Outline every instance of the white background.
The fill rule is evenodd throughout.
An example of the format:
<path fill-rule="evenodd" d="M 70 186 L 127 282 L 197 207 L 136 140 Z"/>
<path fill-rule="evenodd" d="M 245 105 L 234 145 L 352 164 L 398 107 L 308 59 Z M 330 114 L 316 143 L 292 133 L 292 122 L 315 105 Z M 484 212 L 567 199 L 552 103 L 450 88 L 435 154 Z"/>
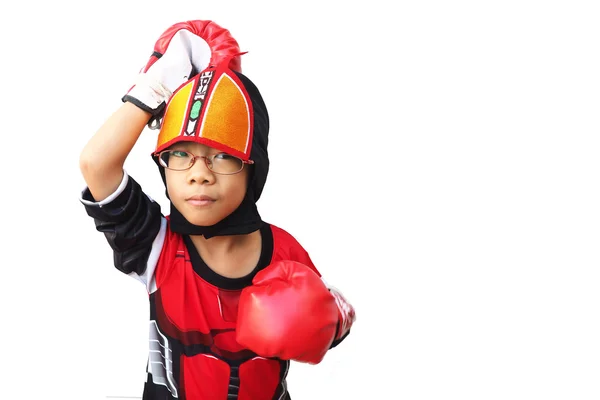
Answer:
<path fill-rule="evenodd" d="M 288 383 L 294 400 L 311 399 L 596 399 L 600 398 L 599 181 L 600 13 L 594 1 L 305 1 L 292 3 L 269 1 L 108 1 L 98 2 L 19 2 L 0 9 L 2 150 L 2 234 L 0 398 L 104 399 L 108 396 L 141 396 L 146 359 L 148 306 L 143 286 L 112 267 L 112 252 L 77 199 L 84 184 L 78 168 L 79 152 L 94 132 L 117 107 L 162 31 L 173 23 L 189 19 L 211 19 L 230 30 L 245 51 L 243 70 L 260 87 L 271 116 L 270 148 L 271 172 L 258 207 L 264 219 L 289 231 L 303 244 L 327 280 L 341 289 L 356 307 L 358 319 L 351 335 L 318 366 L 293 365 Z M 162 183 L 149 155 L 155 143 L 155 132 L 147 131 L 128 159 L 125 167 L 168 212 Z"/>

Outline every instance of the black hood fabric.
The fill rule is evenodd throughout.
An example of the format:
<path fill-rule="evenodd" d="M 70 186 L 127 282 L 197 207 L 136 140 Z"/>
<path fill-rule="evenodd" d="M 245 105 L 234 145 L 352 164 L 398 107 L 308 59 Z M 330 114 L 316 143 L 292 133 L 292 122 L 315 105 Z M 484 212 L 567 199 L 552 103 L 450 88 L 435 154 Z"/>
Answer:
<path fill-rule="evenodd" d="M 240 72 L 234 71 L 244 86 L 251 100 L 253 109 L 253 137 L 250 158 L 255 163 L 251 165 L 246 164 L 245 168 L 250 168 L 248 188 L 245 196 L 239 207 L 221 221 L 211 226 L 200 226 L 191 224 L 176 208 L 171 201 L 170 206 L 170 227 L 172 231 L 184 235 L 202 235 L 207 239 L 216 236 L 248 234 L 257 230 L 262 226 L 263 222 L 258 211 L 256 204 L 260 197 L 267 179 L 269 169 L 268 146 L 269 120 L 267 108 L 259 91 L 252 81 Z M 154 157 L 157 164 L 166 188 L 165 170 Z M 167 198 L 170 198 L 167 191 Z"/>

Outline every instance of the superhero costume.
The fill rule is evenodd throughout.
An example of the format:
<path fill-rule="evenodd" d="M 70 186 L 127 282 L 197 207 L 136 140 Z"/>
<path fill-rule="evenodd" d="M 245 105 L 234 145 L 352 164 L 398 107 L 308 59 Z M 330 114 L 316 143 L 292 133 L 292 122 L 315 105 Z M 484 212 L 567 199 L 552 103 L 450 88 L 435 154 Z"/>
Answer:
<path fill-rule="evenodd" d="M 289 233 L 279 227 L 263 222 L 261 228 L 262 248 L 259 262 L 250 275 L 241 278 L 233 279 L 218 275 L 205 264 L 187 235 L 181 235 L 170 231 L 169 218 L 161 215 L 159 205 L 143 193 L 139 184 L 125 173 L 123 182 L 115 194 L 103 202 L 96 203 L 87 189 L 83 192 L 82 201 L 88 214 L 93 217 L 98 230 L 104 232 L 109 243 L 115 251 L 115 267 L 144 283 L 149 293 L 150 310 L 148 376 L 143 395 L 143 400 L 166 399 L 290 399 L 285 382 L 290 364 L 289 360 L 265 359 L 240 346 L 235 340 L 237 304 L 241 290 L 251 284 L 253 276 L 271 263 L 280 260 L 295 260 L 311 267 L 318 273 L 306 251 Z"/>
<path fill-rule="evenodd" d="M 162 215 L 158 204 L 144 194 L 139 184 L 125 172 L 120 186 L 112 195 L 96 203 L 88 189 L 84 190 L 81 199 L 89 216 L 93 217 L 98 231 L 103 232 L 114 251 L 114 264 L 121 271 L 143 282 L 148 290 L 150 306 L 148 373 L 143 400 L 162 399 L 290 399 L 285 383 L 290 361 L 260 356 L 239 344 L 236 338 L 238 303 L 242 290 L 251 285 L 255 276 L 271 264 L 284 260 L 298 261 L 320 276 L 303 247 L 286 231 L 262 221 L 255 206 L 265 183 L 269 165 L 267 152 L 268 116 L 263 100 L 254 84 L 240 72 L 229 69 L 240 64 L 236 52 L 199 72 L 174 92 L 158 125 L 161 129 L 153 156 L 155 160 L 158 152 L 179 141 L 196 141 L 253 162 L 247 193 L 239 208 L 213 227 L 191 225 L 171 203 L 171 214 L 167 217 Z M 201 258 L 188 235 L 212 236 L 246 234 L 260 229 L 262 246 L 259 262 L 249 275 L 236 279 L 225 278 L 212 271 Z M 336 333 L 332 348 L 347 336 L 353 317 L 352 309 L 351 318 L 341 322 L 340 335 Z M 137 105 L 137 99 L 123 98 Z M 164 181 L 164 169 L 157 163 Z M 168 34 L 173 35 L 178 29 L 171 29 Z M 161 57 L 156 51 L 153 57 Z"/>

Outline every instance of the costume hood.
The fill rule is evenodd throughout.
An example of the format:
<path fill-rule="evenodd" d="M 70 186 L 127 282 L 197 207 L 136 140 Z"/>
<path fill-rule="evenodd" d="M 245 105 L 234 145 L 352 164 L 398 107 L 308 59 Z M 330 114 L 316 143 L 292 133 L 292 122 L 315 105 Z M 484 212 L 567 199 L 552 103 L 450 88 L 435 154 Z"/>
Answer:
<path fill-rule="evenodd" d="M 156 148 L 152 155 L 159 168 L 163 181 L 166 185 L 164 168 L 158 163 L 158 153 L 175 143 L 186 141 L 201 143 L 253 163 L 244 165 L 250 168 L 249 183 L 245 198 L 237 209 L 224 219 L 212 226 L 200 226 L 189 223 L 171 202 L 171 230 L 186 235 L 203 235 L 207 238 L 223 235 L 247 234 L 259 229 L 263 223 L 256 206 L 265 185 L 269 169 L 268 148 L 269 119 L 267 109 L 259 90 L 251 80 L 240 72 L 228 68 L 227 61 L 215 66 L 211 66 L 193 77 L 177 89 L 168 102 L 158 137 Z"/>

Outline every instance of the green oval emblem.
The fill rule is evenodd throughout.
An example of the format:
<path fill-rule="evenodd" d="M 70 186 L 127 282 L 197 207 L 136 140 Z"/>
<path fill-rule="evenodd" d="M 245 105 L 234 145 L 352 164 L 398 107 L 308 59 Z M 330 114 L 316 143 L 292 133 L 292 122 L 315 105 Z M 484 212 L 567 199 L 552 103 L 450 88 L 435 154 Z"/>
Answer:
<path fill-rule="evenodd" d="M 193 120 L 194 119 L 198 118 L 200 111 L 202 103 L 200 100 L 197 100 L 193 105 L 191 111 L 190 116 Z"/>

